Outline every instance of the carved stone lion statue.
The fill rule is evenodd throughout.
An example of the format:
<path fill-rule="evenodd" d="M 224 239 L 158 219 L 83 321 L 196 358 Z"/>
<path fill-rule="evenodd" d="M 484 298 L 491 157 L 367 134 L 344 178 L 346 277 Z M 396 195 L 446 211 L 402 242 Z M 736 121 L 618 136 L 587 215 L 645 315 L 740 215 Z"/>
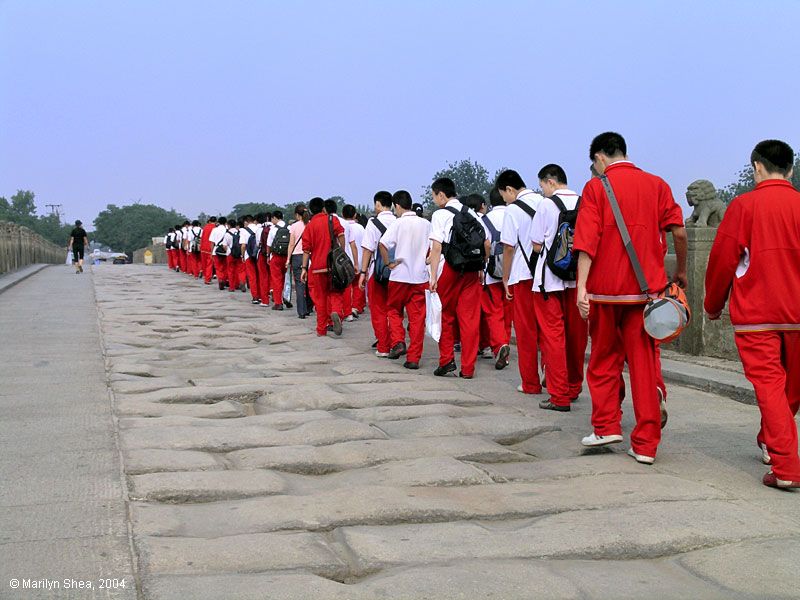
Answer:
<path fill-rule="evenodd" d="M 709 180 L 697 180 L 689 185 L 686 192 L 687 203 L 694 208 L 692 215 L 686 221 L 686 227 L 718 227 L 726 211 L 726 205 L 717 196 L 714 185 Z"/>

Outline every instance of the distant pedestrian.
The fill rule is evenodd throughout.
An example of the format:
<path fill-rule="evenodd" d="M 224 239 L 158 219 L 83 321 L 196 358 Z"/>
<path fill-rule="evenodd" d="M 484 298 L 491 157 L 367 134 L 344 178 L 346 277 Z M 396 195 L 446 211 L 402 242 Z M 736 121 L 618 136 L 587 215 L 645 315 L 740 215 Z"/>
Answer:
<path fill-rule="evenodd" d="M 295 300 L 298 318 L 304 319 L 311 314 L 311 305 L 307 287 L 301 279 L 303 252 L 303 237 L 305 228 L 310 216 L 304 204 L 300 203 L 295 206 L 294 213 L 295 220 L 290 227 L 290 238 L 289 243 L 290 253 L 287 257 L 287 269 L 290 268 L 295 288 Z"/>
<path fill-rule="evenodd" d="M 71 232 L 70 236 L 68 249 L 72 250 L 73 258 L 73 262 L 76 266 L 76 274 L 83 273 L 83 265 L 85 248 L 89 245 L 87 234 L 83 228 L 81 220 L 76 220 L 75 226 Z"/>

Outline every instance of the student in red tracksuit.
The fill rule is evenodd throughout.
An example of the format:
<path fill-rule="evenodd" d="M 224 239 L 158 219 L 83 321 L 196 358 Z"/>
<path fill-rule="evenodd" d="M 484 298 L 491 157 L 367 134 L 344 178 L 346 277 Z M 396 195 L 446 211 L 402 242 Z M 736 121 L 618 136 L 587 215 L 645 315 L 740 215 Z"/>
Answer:
<path fill-rule="evenodd" d="M 179 254 L 180 260 L 181 271 L 185 274 L 191 275 L 191 272 L 189 264 L 189 242 L 190 234 L 189 230 L 190 226 L 190 221 L 185 221 L 181 227 L 181 250 Z"/>
<path fill-rule="evenodd" d="M 307 284 L 317 312 L 317 320 L 316 331 L 318 336 L 325 336 L 328 330 L 339 336 L 342 332 L 342 324 L 341 315 L 331 305 L 332 289 L 327 265 L 327 261 L 332 244 L 330 229 L 332 224 L 334 239 L 344 248 L 344 228 L 334 215 L 328 215 L 324 210 L 325 201 L 321 198 L 317 197 L 310 200 L 309 207 L 312 217 L 303 232 L 303 262 L 301 272 L 301 280 Z M 279 289 L 275 294 L 281 294 Z"/>
<path fill-rule="evenodd" d="M 273 291 L 273 304 L 272 309 L 278 311 L 284 310 L 283 301 L 283 293 L 286 274 L 287 271 L 285 254 L 277 254 L 272 247 L 278 230 L 283 229 L 288 229 L 283 217 L 282 211 L 277 210 L 273 212 L 271 221 L 272 225 L 268 235 L 267 244 L 269 248 L 270 256 L 269 266 L 271 282 L 271 288 Z"/>
<path fill-rule="evenodd" d="M 577 399 L 582 390 L 585 355 L 588 338 L 588 329 L 578 310 L 576 285 L 574 280 L 564 280 L 551 271 L 546 259 L 547 253 L 553 246 L 556 240 L 561 212 L 556 200 L 560 201 L 566 211 L 573 211 L 578 204 L 579 196 L 567 188 L 567 175 L 559 165 L 549 164 L 542 168 L 538 174 L 540 188 L 544 196 L 533 220 L 531 229 L 534 251 L 540 255 L 533 281 L 534 304 L 542 356 L 546 371 L 546 382 L 549 398 L 539 403 L 540 408 L 568 413 L 572 401 Z"/>
<path fill-rule="evenodd" d="M 507 206 L 501 231 L 501 241 L 504 245 L 503 264 L 503 282 L 507 298 L 513 302 L 513 319 L 517 342 L 518 364 L 522 384 L 516 389 L 523 394 L 540 394 L 542 389 L 538 366 L 539 341 L 534 305 L 532 264 L 536 260 L 530 234 L 532 222 L 543 196 L 527 188 L 524 181 L 516 171 L 507 170 L 498 175 L 496 186 Z"/>
<path fill-rule="evenodd" d="M 584 187 L 576 228 L 574 251 L 578 253 L 577 301 L 582 317 L 588 318 L 592 347 L 586 378 L 591 396 L 593 432 L 581 440 L 584 446 L 599 446 L 621 442 L 620 378 L 624 362 L 628 362 L 636 423 L 631 435 L 630 455 L 639 462 L 650 465 L 654 462 L 661 435 L 659 402 L 656 390 L 655 342 L 644 330 L 643 309 L 648 297 L 660 293 L 667 284 L 661 236 L 665 230 L 672 233 L 678 263 L 675 279 L 683 288 L 686 284 L 686 254 L 687 242 L 682 213 L 673 198 L 669 186 L 660 178 L 643 171 L 628 161 L 625 140 L 618 133 L 608 132 L 595 137 L 590 146 L 590 158 L 598 174 L 606 175 L 618 201 L 649 287 L 648 294 L 642 294 L 618 230 L 601 178 L 594 177 Z"/>
<path fill-rule="evenodd" d="M 173 242 L 175 238 L 175 233 L 173 227 L 169 227 L 168 232 L 164 239 L 165 248 L 166 248 L 167 265 L 169 270 L 175 270 L 175 264 L 174 251 L 172 247 Z"/>
<path fill-rule="evenodd" d="M 710 255 L 706 277 L 705 310 L 711 320 L 719 319 L 730 292 L 730 319 L 734 327 L 736 343 L 746 376 L 753 385 L 761 415 L 761 427 L 757 440 L 762 452 L 762 461 L 773 466 L 762 482 L 769 487 L 800 488 L 800 459 L 798 455 L 798 438 L 795 416 L 800 406 L 800 248 L 800 194 L 790 183 L 795 152 L 785 143 L 773 139 L 757 144 L 751 155 L 756 188 L 732 200 L 719 227 Z"/>
<path fill-rule="evenodd" d="M 461 371 L 459 376 L 468 379 L 473 378 L 478 351 L 479 337 L 481 294 L 483 271 L 473 272 L 461 272 L 452 268 L 443 255 L 444 245 L 450 242 L 455 214 L 450 209 L 460 212 L 463 206 L 456 196 L 455 182 L 448 178 L 439 178 L 433 182 L 431 189 L 434 202 L 439 209 L 434 212 L 431 220 L 430 291 L 438 293 L 442 306 L 441 329 L 439 344 L 439 365 L 433 374 L 437 376 L 445 376 L 456 370 L 454 351 L 457 324 L 461 345 Z M 484 238 L 484 259 L 488 256 L 490 247 L 488 239 Z M 477 214 L 470 210 L 469 214 L 480 223 Z"/>
<path fill-rule="evenodd" d="M 253 215 L 245 215 L 242 220 L 244 225 L 240 230 L 240 240 L 242 247 L 242 252 L 245 278 L 251 294 L 251 303 L 257 305 L 261 303 L 260 298 L 260 285 L 257 266 L 258 262 L 258 250 L 261 232 L 261 225 Z M 251 256 L 247 249 L 253 242 L 255 245 L 255 256 Z"/>
<path fill-rule="evenodd" d="M 227 223 L 228 227 L 225 238 L 225 243 L 229 250 L 227 261 L 227 272 L 229 292 L 236 292 L 240 287 L 241 280 L 242 262 L 239 244 L 236 242 L 236 251 L 234 251 L 235 240 L 234 236 L 238 237 L 239 223 L 234 219 L 230 219 Z"/>
<path fill-rule="evenodd" d="M 379 248 L 384 262 L 391 270 L 388 288 L 388 316 L 390 331 L 391 347 L 388 358 L 395 359 L 407 353 L 404 367 L 413 370 L 418 369 L 423 350 L 423 344 L 425 333 L 426 291 L 429 280 L 429 271 L 426 263 L 431 224 L 413 211 L 411 194 L 402 189 L 392 196 L 398 218 L 389 226 L 385 234 L 381 239 Z M 408 317 L 409 346 L 406 346 L 403 320 L 404 310 Z M 394 260 L 390 261 L 390 251 L 394 251 Z"/>
<path fill-rule="evenodd" d="M 209 237 L 216 226 L 216 217 L 211 216 L 203 228 L 201 236 L 201 268 L 205 284 L 209 285 L 212 279 L 214 266 L 213 267 L 212 244 Z"/>
<path fill-rule="evenodd" d="M 366 288 L 372 326 L 377 342 L 376 356 L 383 358 L 388 357 L 391 346 L 388 318 L 388 281 L 386 285 L 378 282 L 375 277 L 373 256 L 378 250 L 379 241 L 385 231 L 396 218 L 391 211 L 393 206 L 392 195 L 389 191 L 379 191 L 374 196 L 375 217 L 371 218 L 365 228 L 362 244 L 363 251 L 362 255 L 359 282 L 359 286 L 362 290 Z"/>
<path fill-rule="evenodd" d="M 227 218 L 221 217 L 217 220 L 217 225 L 211 233 L 209 239 L 212 246 L 213 265 L 216 272 L 219 289 L 222 290 L 226 287 L 228 281 L 227 274 L 227 257 L 230 252 L 230 248 L 225 244 L 225 238 L 227 231 Z"/>

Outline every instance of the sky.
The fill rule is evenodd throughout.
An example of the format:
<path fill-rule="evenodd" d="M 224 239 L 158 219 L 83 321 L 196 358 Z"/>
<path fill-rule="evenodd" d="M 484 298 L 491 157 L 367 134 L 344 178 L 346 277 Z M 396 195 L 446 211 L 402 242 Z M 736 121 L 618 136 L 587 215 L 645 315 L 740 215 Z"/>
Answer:
<path fill-rule="evenodd" d="M 733 181 L 759 140 L 778 137 L 800 150 L 800 121 L 796 109 L 800 91 L 796 40 L 800 1 L 680 0 L 531 1 L 413 0 L 336 1 L 148 0 L 83 1 L 0 0 L 0 197 L 24 188 L 35 192 L 39 214 L 47 214 L 46 204 L 62 204 L 65 219 L 89 222 L 108 204 L 153 203 L 188 215 L 226 213 L 238 202 L 273 202 L 280 205 L 339 194 L 352 204 L 370 204 L 375 191 L 406 189 L 417 199 L 436 171 L 459 159 L 472 158 L 494 173 L 500 167 L 516 168 L 533 188 L 539 167 L 554 161 L 565 167 L 572 187 L 581 189 L 589 175 L 588 145 L 594 135 L 610 129 L 624 134 L 632 161 L 664 178 L 684 205 L 687 184 L 702 177 L 721 187 Z"/>

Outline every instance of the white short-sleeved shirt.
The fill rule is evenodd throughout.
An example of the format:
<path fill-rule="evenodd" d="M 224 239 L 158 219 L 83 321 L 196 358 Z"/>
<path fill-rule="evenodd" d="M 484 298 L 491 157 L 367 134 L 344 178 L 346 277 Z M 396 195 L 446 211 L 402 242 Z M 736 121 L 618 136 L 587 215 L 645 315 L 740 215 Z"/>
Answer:
<path fill-rule="evenodd" d="M 360 266 L 361 258 L 363 254 L 361 245 L 363 240 L 365 228 L 361 224 L 354 220 L 347 220 L 345 229 L 345 249 L 348 256 L 354 263 L 359 270 Z M 359 255 L 353 258 L 350 244 L 351 242 L 355 243 L 358 254 Z"/>
<path fill-rule="evenodd" d="M 171 250 L 170 246 L 171 242 L 174 237 L 174 233 L 169 233 L 165 236 L 164 241 L 164 243 L 167 248 Z"/>
<path fill-rule="evenodd" d="M 285 221 L 279 220 L 277 224 L 273 224 L 268 233 L 267 242 L 267 246 L 271 248 L 275 238 L 278 229 L 286 226 Z"/>
<path fill-rule="evenodd" d="M 530 260 L 533 250 L 530 236 L 532 217 L 525 210 L 511 203 L 506 207 L 501 234 L 501 242 L 507 245 L 515 247 L 515 253 L 508 282 L 512 285 L 528 279 L 532 280 L 533 276 L 523 256 L 523 252 Z M 534 211 L 538 210 L 539 205 L 543 199 L 541 195 L 536 193 L 529 189 L 525 188 L 518 193 L 516 200 L 523 202 Z"/>
<path fill-rule="evenodd" d="M 577 285 L 575 281 L 565 281 L 554 275 L 546 264 L 544 257 L 548 249 L 552 247 L 556 234 L 560 212 L 555 203 L 550 198 L 544 198 L 541 202 L 532 223 L 530 235 L 533 243 L 543 245 L 543 254 L 540 258 L 534 275 L 533 288 L 535 292 L 541 292 L 542 281 L 544 272 L 544 291 L 549 292 L 562 291 L 568 288 L 573 288 Z M 565 187 L 554 192 L 561 200 L 567 210 L 573 210 L 578 202 L 579 195 Z"/>
<path fill-rule="evenodd" d="M 191 251 L 192 244 L 195 239 L 199 239 L 202 234 L 202 229 L 199 227 L 190 227 L 187 232 L 186 237 L 187 242 L 188 240 L 189 250 Z"/>
<path fill-rule="evenodd" d="M 261 229 L 262 229 L 261 224 L 251 223 L 240 229 L 240 243 L 245 244 L 245 258 L 252 258 L 247 251 L 247 245 L 251 236 L 250 232 L 247 231 L 248 229 L 253 232 L 252 235 L 255 236 L 257 247 L 260 243 Z"/>
<path fill-rule="evenodd" d="M 363 249 L 373 252 L 373 257 L 370 263 L 368 270 L 370 276 L 373 270 L 374 256 L 380 239 L 382 234 L 370 218 L 365 230 L 361 245 Z M 387 228 L 398 218 L 390 211 L 383 211 L 375 217 Z"/>
<path fill-rule="evenodd" d="M 225 225 L 217 225 L 212 231 L 210 235 L 209 239 L 212 244 L 212 253 L 217 254 L 216 250 L 218 245 L 222 243 L 226 243 L 225 238 L 227 229 L 226 229 Z M 225 255 L 231 254 L 229 245 L 225 250 Z"/>
<path fill-rule="evenodd" d="M 174 238 L 173 239 L 176 245 L 177 245 L 177 249 L 182 249 L 183 245 L 182 247 L 183 235 L 182 230 L 176 230 L 174 234 Z"/>
<path fill-rule="evenodd" d="M 505 216 L 506 206 L 504 205 L 492 207 L 490 211 L 481 217 L 481 221 L 486 231 L 487 237 L 491 243 L 492 239 L 491 231 L 486 225 L 484 218 L 489 219 L 494 227 L 498 232 L 502 232 L 502 227 Z M 486 285 L 501 283 L 501 280 L 495 278 L 488 274 L 487 271 L 485 278 Z M 502 254 L 498 258 L 502 261 Z"/>
<path fill-rule="evenodd" d="M 395 260 L 402 261 L 390 272 L 390 281 L 414 284 L 425 283 L 429 281 L 429 271 L 426 261 L 428 252 L 431 224 L 426 220 L 417 216 L 414 211 L 405 212 L 391 224 L 379 243 L 395 253 Z"/>
<path fill-rule="evenodd" d="M 227 254 L 231 254 L 230 250 L 233 245 L 233 235 L 239 231 L 237 227 L 230 227 L 227 231 L 224 237 L 224 243 L 228 246 L 228 250 Z"/>
<path fill-rule="evenodd" d="M 185 227 L 181 229 L 182 235 L 182 241 L 190 241 L 191 237 L 190 235 L 190 231 L 189 227 Z"/>

